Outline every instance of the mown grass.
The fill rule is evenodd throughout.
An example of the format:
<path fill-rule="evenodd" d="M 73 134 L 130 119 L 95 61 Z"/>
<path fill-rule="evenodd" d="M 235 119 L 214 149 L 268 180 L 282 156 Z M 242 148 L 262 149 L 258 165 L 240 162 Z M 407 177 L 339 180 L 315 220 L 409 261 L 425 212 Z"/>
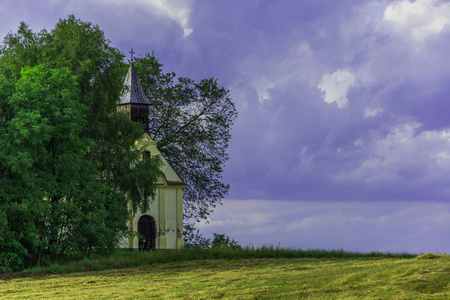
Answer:
<path fill-rule="evenodd" d="M 345 254 L 337 251 L 327 257 L 275 258 L 205 259 L 179 262 L 155 263 L 137 267 L 67 274 L 51 274 L 5 280 L 0 280 L 0 299 L 46 299 L 50 298 L 67 299 L 201 299 L 389 299 L 448 299 L 450 295 L 450 256 L 427 254 L 413 258 L 393 255 L 392 257 L 359 255 L 339 256 Z M 94 260 L 81 263 L 95 266 Z M 142 258 L 149 256 L 136 254 Z M 129 255 L 120 254 L 116 257 Z"/>
<path fill-rule="evenodd" d="M 339 258 L 343 259 L 358 258 L 413 258 L 417 255 L 406 253 L 392 253 L 372 252 L 368 253 L 352 252 L 341 250 L 333 250 L 311 249 L 306 250 L 290 249 L 268 246 L 258 248 L 252 247 L 228 247 L 215 247 L 207 249 L 198 248 L 177 250 L 165 252 L 147 252 L 143 253 L 130 251 L 117 251 L 112 255 L 108 257 L 93 256 L 80 261 L 63 264 L 56 263 L 49 266 L 29 269 L 25 270 L 22 274 L 56 273 L 68 273 L 90 271 L 98 271 L 150 265 L 175 262 L 182 262 L 215 259 L 220 259 L 233 260 L 237 259 L 284 258 L 318 258 L 322 259 L 326 258 L 333 259 Z M 20 273 L 16 273 L 11 276 L 20 276 Z"/>

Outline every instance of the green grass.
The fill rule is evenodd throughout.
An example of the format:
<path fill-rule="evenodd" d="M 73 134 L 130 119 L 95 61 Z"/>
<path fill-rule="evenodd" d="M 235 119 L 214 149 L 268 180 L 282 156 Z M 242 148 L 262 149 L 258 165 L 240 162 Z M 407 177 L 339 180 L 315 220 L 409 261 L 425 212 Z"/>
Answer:
<path fill-rule="evenodd" d="M 108 257 L 102 257 L 94 255 L 90 258 L 84 258 L 83 260 L 61 265 L 56 263 L 49 266 L 29 269 L 16 273 L 4 276 L 10 276 L 44 273 L 67 273 L 91 271 L 98 271 L 125 268 L 175 262 L 182 262 L 217 259 L 234 260 L 239 259 L 298 258 L 339 259 L 364 258 L 414 258 L 416 255 L 405 253 L 390 253 L 372 252 L 368 253 L 352 252 L 341 250 L 332 250 L 310 249 L 306 250 L 288 249 L 270 246 L 257 248 L 253 247 L 239 248 L 241 247 L 215 247 L 208 249 L 194 248 L 163 252 L 147 252 L 143 253 L 130 251 L 117 251 L 112 255 Z"/>
<path fill-rule="evenodd" d="M 450 299 L 450 257 L 446 255 L 427 254 L 416 256 L 401 254 L 366 254 L 310 250 L 302 252 L 305 257 L 285 258 L 279 250 L 270 251 L 266 248 L 265 253 L 270 253 L 274 258 L 261 258 L 249 257 L 237 259 L 232 255 L 226 259 L 213 259 L 209 258 L 189 259 L 194 252 L 186 251 L 183 256 L 177 252 L 159 253 L 118 253 L 109 258 L 109 264 L 122 264 L 121 259 L 129 258 L 147 260 L 146 264 L 133 267 L 86 272 L 75 272 L 67 274 L 47 274 L 48 270 L 34 273 L 26 272 L 27 277 L 0 280 L 0 299 L 129 299 L 316 299 Z M 88 268 L 104 267 L 107 261 L 100 258 L 90 259 L 92 266 L 88 267 L 85 261 L 79 262 L 80 267 Z M 230 249 L 226 251 L 197 251 L 205 257 L 211 255 L 230 255 Z M 260 255 L 261 251 L 248 251 L 247 255 Z M 289 252 L 290 257 L 296 253 Z M 131 260 L 127 264 L 136 263 Z"/>

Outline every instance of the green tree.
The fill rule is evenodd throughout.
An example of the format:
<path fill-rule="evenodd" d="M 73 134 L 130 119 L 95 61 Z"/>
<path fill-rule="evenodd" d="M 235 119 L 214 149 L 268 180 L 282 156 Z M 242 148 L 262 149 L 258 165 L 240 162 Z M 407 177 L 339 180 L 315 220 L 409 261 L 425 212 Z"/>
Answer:
<path fill-rule="evenodd" d="M 123 230 L 129 201 L 134 209 L 146 210 L 154 194 L 161 162 L 156 158 L 141 160 L 141 149 L 134 149 L 134 142 L 142 136 L 142 126 L 115 112 L 128 65 L 124 61 L 124 56 L 105 39 L 104 33 L 96 26 L 70 16 L 59 21 L 53 30 L 34 32 L 23 22 L 16 33 L 8 33 L 0 47 L 0 119 L 3 123 L 0 139 L 11 142 L 3 154 L 9 161 L 0 163 L 0 195 L 8 195 L 1 199 L 0 230 L 0 246 L 7 246 L 6 240 L 17 241 L 8 244 L 8 249 L 25 254 L 15 260 L 19 266 L 27 254 L 31 263 L 39 262 L 46 257 L 50 259 L 66 256 L 88 255 L 93 248 L 112 249 Z M 150 136 L 158 142 L 158 148 L 177 172 L 189 186 L 184 197 L 185 219 L 197 220 L 204 219 L 228 192 L 229 186 L 221 181 L 223 167 L 228 158 L 227 151 L 231 126 L 237 114 L 228 92 L 212 78 L 197 83 L 187 78 L 178 78 L 175 84 L 175 73 L 163 73 L 161 64 L 150 54 L 135 63 L 143 86 L 152 105 L 150 109 Z M 55 97 L 70 97 L 60 93 L 56 86 L 46 91 L 43 82 L 53 77 L 69 77 L 76 82 L 71 98 L 81 116 L 71 134 L 73 140 L 64 141 L 82 145 L 78 152 L 56 155 L 55 161 L 72 160 L 70 170 L 79 174 L 73 178 L 67 174 L 58 178 L 61 182 L 36 180 L 38 167 L 42 168 L 43 175 L 52 176 L 44 165 L 49 161 L 35 161 L 39 149 L 45 148 L 46 138 L 56 140 L 50 127 L 63 128 L 64 118 L 54 115 L 52 110 L 44 107 L 45 102 L 28 103 L 30 98 L 46 97 L 55 92 Z M 66 240 L 61 240 L 62 229 L 54 229 L 59 226 L 78 232 Z M 10 127 L 18 126 L 20 137 L 15 145 Z M 67 201 L 83 202 L 79 209 L 69 209 Z M 64 187 L 65 179 L 69 184 L 64 192 L 56 192 L 56 186 Z M 193 231 L 193 224 L 185 223 L 189 237 Z M 28 109 L 25 118 L 23 109 L 17 109 L 19 103 Z M 75 186 L 82 187 L 86 192 L 77 192 Z M 54 120 L 51 126 L 41 120 Z M 69 79 L 65 90 L 72 90 Z M 98 203 L 94 201 L 89 197 L 98 197 Z M 104 233 L 99 230 L 107 223 Z M 11 175 L 17 181 L 11 184 Z"/>
<path fill-rule="evenodd" d="M 19 270 L 23 267 L 24 260 L 27 256 L 27 251 L 20 242 L 23 236 L 23 235 L 10 231 L 11 220 L 9 217 L 9 210 L 14 209 L 11 205 L 11 196 L 5 188 L 0 188 L 0 249 L 3 249 L 0 252 L 0 272 L 4 271 Z M 2 133 L 5 127 L 5 123 L 11 119 L 11 109 L 8 104 L 7 100 L 13 95 L 15 86 L 9 82 L 4 78 L 0 77 L 0 129 Z M 1 174 L 0 179 L 0 186 L 8 187 L 11 181 L 4 177 L 11 174 L 4 169 L 5 160 L 0 154 L 0 170 Z"/>
<path fill-rule="evenodd" d="M 76 78 L 79 89 L 79 102 L 89 107 L 85 112 L 87 122 L 80 135 L 93 139 L 94 144 L 87 156 L 97 162 L 101 177 L 108 182 L 114 182 L 117 192 L 127 193 L 134 207 L 148 208 L 148 201 L 142 201 L 155 194 L 154 184 L 157 180 L 157 159 L 148 160 L 139 166 L 135 166 L 141 157 L 140 149 L 133 149 L 134 142 L 142 136 L 142 126 L 116 113 L 117 102 L 123 85 L 123 80 L 128 66 L 124 61 L 124 55 L 117 49 L 112 47 L 98 26 L 80 20 L 70 15 L 67 19 L 61 19 L 52 31 L 48 32 L 44 30 L 38 33 L 34 33 L 22 22 L 17 33 L 9 33 L 5 38 L 3 44 L 0 48 L 0 74 L 11 80 L 16 80 L 21 77 L 20 70 L 24 67 L 31 67 L 41 64 L 48 68 L 68 68 Z M 142 176 L 144 171 L 142 165 L 152 166 L 147 169 L 146 180 Z"/>
<path fill-rule="evenodd" d="M 230 130 L 237 113 L 228 91 L 218 84 L 217 80 L 210 78 L 204 79 L 197 83 L 188 78 L 176 78 L 175 72 L 163 73 L 161 64 L 153 55 L 147 54 L 143 57 L 136 59 L 135 65 L 147 98 L 151 101 L 150 112 L 150 137 L 158 142 L 157 147 L 175 170 L 189 186 L 184 192 L 184 208 L 185 220 L 204 220 L 229 191 L 229 185 L 221 181 L 224 164 L 228 159 L 227 148 L 231 135 Z M 185 223 L 185 228 L 194 239 L 192 223 Z"/>
<path fill-rule="evenodd" d="M 9 97 L 3 99 L 2 108 L 9 113 L 3 114 L 4 120 L 0 128 L 0 152 L 2 167 L 1 185 L 2 189 L 1 203 L 5 210 L 11 236 L 21 234 L 20 243 L 26 250 L 31 261 L 40 264 L 41 260 L 55 260 L 60 257 L 84 254 L 95 246 L 108 246 L 103 244 L 106 240 L 89 241 L 89 234 L 78 234 L 89 229 L 94 236 L 103 236 L 110 231 L 125 232 L 124 220 L 103 226 L 106 200 L 105 186 L 100 180 L 94 162 L 85 159 L 87 151 L 93 144 L 91 139 L 79 135 L 86 123 L 85 112 L 88 108 L 78 101 L 79 90 L 75 78 L 67 68 L 57 69 L 48 69 L 42 65 L 23 70 L 20 79 L 16 82 L 14 93 Z M 126 215 L 126 206 L 122 213 Z"/>
<path fill-rule="evenodd" d="M 6 245 L 6 236 L 13 237 L 25 251 L 31 264 L 39 264 L 41 260 L 88 255 L 92 249 L 112 249 L 121 235 L 125 232 L 128 213 L 128 200 L 136 208 L 148 208 L 148 201 L 155 193 L 155 184 L 158 178 L 160 162 L 157 158 L 142 160 L 141 150 L 134 147 L 134 142 L 142 136 L 142 126 L 115 112 L 126 69 L 122 54 L 110 45 L 98 27 L 71 17 L 61 20 L 51 32 L 43 31 L 35 34 L 22 22 L 17 33 L 8 33 L 0 48 L 0 110 L 1 129 L 0 136 L 2 161 L 0 165 L 0 205 L 3 212 L 0 216 L 0 246 Z"/>

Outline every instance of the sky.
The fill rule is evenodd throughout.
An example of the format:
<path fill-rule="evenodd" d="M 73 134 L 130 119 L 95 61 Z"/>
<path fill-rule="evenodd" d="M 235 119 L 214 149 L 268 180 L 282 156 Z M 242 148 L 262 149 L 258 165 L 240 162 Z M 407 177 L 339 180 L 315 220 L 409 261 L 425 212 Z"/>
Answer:
<path fill-rule="evenodd" d="M 267 245 L 306 249 L 341 249 L 352 251 L 413 252 L 450 253 L 450 100 L 450 1 L 429 0 L 401 1 L 371 0 L 229 0 L 225 1 L 213 0 L 2 0 L 0 11 L 0 34 L 3 38 L 9 31 L 15 32 L 22 20 L 36 31 L 53 29 L 59 19 L 72 14 L 101 28 L 112 45 L 127 55 L 132 47 L 137 54 L 154 53 L 166 70 L 196 80 L 213 77 L 230 92 L 239 114 L 233 128 L 223 180 L 231 185 L 229 194 L 208 218 L 208 224 L 198 224 L 205 237 L 211 237 L 213 233 L 224 233 L 243 245 Z"/>

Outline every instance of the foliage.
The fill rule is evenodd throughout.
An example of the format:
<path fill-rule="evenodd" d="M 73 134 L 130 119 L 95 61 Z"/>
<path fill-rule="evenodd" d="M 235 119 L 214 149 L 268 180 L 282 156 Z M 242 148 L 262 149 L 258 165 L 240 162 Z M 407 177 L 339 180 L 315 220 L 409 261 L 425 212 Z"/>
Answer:
<path fill-rule="evenodd" d="M 221 248 L 225 248 L 240 249 L 241 247 L 238 242 L 232 239 L 225 234 L 221 234 L 213 233 L 213 240 L 205 238 L 200 232 L 199 229 L 195 228 L 192 224 L 186 224 L 185 225 L 185 230 L 184 235 L 186 239 L 185 248 L 192 249 L 198 248 L 200 249 Z M 188 229 L 186 232 L 186 225 Z"/>
<path fill-rule="evenodd" d="M 20 269 L 24 267 L 89 256 L 92 252 L 111 253 L 120 237 L 126 234 L 126 224 L 131 210 L 148 210 L 150 200 L 155 196 L 155 185 L 160 174 L 161 161 L 157 157 L 141 160 L 141 149 L 134 148 L 135 141 L 142 137 L 142 126 L 115 112 L 127 65 L 121 52 L 112 46 L 98 27 L 70 16 L 59 21 L 53 30 L 35 33 L 25 23 L 21 23 L 17 33 L 8 33 L 0 46 L 0 200 L 0 247 L 3 252 L 0 262 L 1 269 Z M 187 78 L 179 78 L 175 84 L 175 73 L 164 74 L 160 63 L 152 56 L 148 55 L 135 63 L 145 91 L 152 104 L 150 108 L 150 136 L 158 142 L 159 149 L 176 171 L 189 186 L 184 195 L 185 219 L 204 219 L 228 192 L 229 186 L 221 182 L 221 173 L 228 156 L 226 151 L 230 137 L 230 128 L 237 114 L 228 92 L 212 78 L 201 80 L 198 84 Z M 202 236 L 192 231 L 194 240 Z"/>
<path fill-rule="evenodd" d="M 199 229 L 195 227 L 195 224 L 194 224 L 186 222 L 185 221 L 183 231 L 183 235 L 185 240 L 185 244 L 184 247 L 189 249 L 194 248 L 208 249 L 211 245 L 211 239 L 206 238 L 200 233 Z"/>
<path fill-rule="evenodd" d="M 110 46 L 103 33 L 98 27 L 70 16 L 66 19 L 59 21 L 54 30 L 34 33 L 22 22 L 17 33 L 8 33 L 0 48 L 0 247 L 18 255 L 14 259 L 16 267 L 27 261 L 28 266 L 63 259 L 89 256 L 92 251 L 112 251 L 120 237 L 126 233 L 126 222 L 129 216 L 128 201 L 132 203 L 132 208 L 147 208 L 150 197 L 154 196 L 161 162 L 154 158 L 146 160 L 141 159 L 141 149 L 134 149 L 134 142 L 142 136 L 142 127 L 116 112 L 117 101 L 121 89 L 126 68 L 122 53 Z M 4 268 L 11 264 L 11 254 L 6 262 L 1 262 Z"/>
<path fill-rule="evenodd" d="M 219 247 L 211 247 L 203 249 L 199 247 L 187 248 L 178 250 L 158 252 L 159 251 L 144 252 L 140 252 L 121 250 L 117 250 L 109 256 L 92 255 L 90 259 L 85 258 L 79 261 L 73 261 L 66 264 L 59 265 L 63 273 L 97 270 L 117 269 L 138 266 L 143 266 L 156 264 L 199 261 L 224 259 L 229 260 L 252 259 L 318 259 L 322 260 L 327 259 L 333 260 L 342 259 L 346 260 L 369 259 L 409 259 L 416 258 L 415 254 L 403 253 L 390 253 L 372 252 L 368 253 L 352 252 L 341 250 L 334 250 L 312 249 L 303 250 L 299 249 L 290 249 L 268 246 L 258 248 L 252 247 L 235 247 L 221 246 Z M 24 270 L 24 273 L 29 273 L 33 274 L 49 272 L 49 267 L 41 267 Z M 445 258 L 445 255 L 441 255 L 437 258 Z M 57 267 L 53 266 L 53 270 Z"/>
<path fill-rule="evenodd" d="M 238 243 L 238 242 L 232 239 L 228 236 L 224 234 L 221 234 L 213 233 L 213 239 L 211 245 L 211 247 L 224 247 L 237 248 L 241 248 L 241 247 Z"/>
<path fill-rule="evenodd" d="M 2 250 L 0 253 L 0 273 L 3 272 L 18 271 L 23 269 L 24 263 L 24 259 L 27 255 L 26 249 L 17 241 L 20 240 L 15 232 L 11 232 L 4 230 L 1 234 L 0 246 Z"/>
<path fill-rule="evenodd" d="M 1 167 L 2 205 L 8 221 L 9 233 L 21 233 L 20 244 L 27 249 L 28 257 L 38 265 L 43 260 L 53 260 L 64 257 L 87 255 L 92 247 L 107 247 L 109 242 L 106 238 L 112 232 L 123 232 L 127 229 L 123 226 L 127 213 L 125 205 L 116 222 L 104 226 L 105 217 L 110 207 L 107 200 L 106 186 L 99 180 L 99 174 L 94 161 L 85 159 L 87 151 L 94 144 L 90 138 L 79 136 L 86 123 L 84 112 L 88 108 L 77 100 L 79 92 L 75 78 L 67 68 L 55 69 L 47 69 L 42 64 L 33 68 L 23 70 L 20 78 L 16 83 L 15 92 L 1 104 L 8 113 L 3 115 L 4 121 L 0 128 L 0 154 L 2 158 Z"/>
<path fill-rule="evenodd" d="M 175 82 L 175 72 L 163 73 L 161 63 L 152 55 L 146 53 L 146 56 L 136 59 L 135 66 L 147 97 L 151 101 L 150 112 L 150 137 L 158 142 L 157 147 L 175 170 L 189 186 L 184 192 L 184 209 L 185 221 L 192 219 L 196 220 L 205 219 L 228 192 L 230 186 L 221 181 L 221 175 L 224 165 L 228 159 L 227 148 L 231 136 L 230 132 L 233 122 L 237 116 L 237 112 L 227 90 L 220 86 L 215 78 L 206 78 L 197 83 L 188 78 L 179 77 Z M 192 225 L 185 223 L 185 230 L 189 232 Z"/>

